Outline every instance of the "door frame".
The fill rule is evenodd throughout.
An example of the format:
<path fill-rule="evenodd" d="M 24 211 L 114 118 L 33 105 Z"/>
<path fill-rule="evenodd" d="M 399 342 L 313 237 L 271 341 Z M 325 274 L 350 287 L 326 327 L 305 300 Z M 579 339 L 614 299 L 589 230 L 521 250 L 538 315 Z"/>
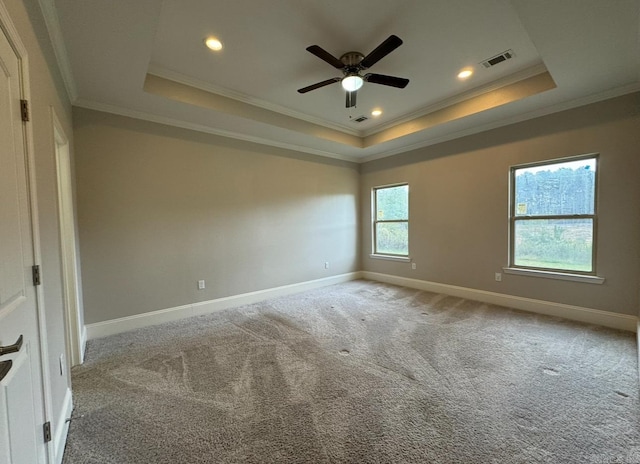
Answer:
<path fill-rule="evenodd" d="M 22 124 L 24 141 L 26 178 L 29 212 L 31 225 L 33 254 L 33 265 L 40 265 L 42 261 L 36 182 L 33 129 L 31 123 Z M 44 293 L 42 284 L 35 287 L 39 339 L 38 339 L 42 385 L 41 384 L 43 410 L 38 412 L 43 424 L 53 418 L 52 409 L 51 386 L 50 373 L 48 365 L 48 348 L 46 332 L 46 318 Z M 19 61 L 21 98 L 31 103 L 28 53 L 23 43 L 3 0 L 0 0 L 0 28 L 7 38 Z M 54 461 L 53 440 L 46 444 L 46 451 L 45 462 L 50 463 Z"/>
<path fill-rule="evenodd" d="M 54 108 L 50 106 L 53 134 L 53 142 L 55 154 L 56 179 L 57 183 L 57 205 L 61 252 L 61 269 L 63 284 L 63 296 L 66 333 L 67 363 L 68 367 L 82 364 L 84 360 L 84 339 L 81 322 L 80 309 L 79 278 L 77 255 L 77 238 L 75 226 L 75 216 L 70 149 L 70 144 Z M 69 368 L 66 373 L 69 377 Z"/>

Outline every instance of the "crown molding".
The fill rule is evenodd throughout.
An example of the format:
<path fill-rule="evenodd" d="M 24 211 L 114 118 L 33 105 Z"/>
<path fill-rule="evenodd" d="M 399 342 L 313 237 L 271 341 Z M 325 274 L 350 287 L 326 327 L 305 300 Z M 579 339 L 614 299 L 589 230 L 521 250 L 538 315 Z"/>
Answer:
<path fill-rule="evenodd" d="M 557 104 L 495 121 L 490 123 L 459 131 L 422 141 L 417 143 L 381 153 L 371 155 L 360 158 L 357 162 L 363 164 L 369 162 L 422 148 L 444 142 L 521 122 L 563 111 L 618 97 L 640 91 L 640 82 L 636 82 L 599 93 L 567 101 Z"/>
<path fill-rule="evenodd" d="M 123 116 L 215 135 L 289 150 L 361 164 L 404 153 L 440 143 L 502 127 L 559 112 L 640 91 L 640 83 L 634 83 L 628 85 L 543 108 L 471 128 L 455 132 L 391 150 L 359 158 L 355 156 L 343 155 L 298 145 L 275 141 L 230 131 L 222 130 L 198 124 L 183 121 L 176 119 L 98 102 L 82 99 L 75 101 L 74 106 Z"/>
<path fill-rule="evenodd" d="M 62 32 L 56 8 L 53 0 L 38 0 L 48 32 L 49 36 L 60 72 L 70 101 L 73 105 L 78 98 L 77 87 L 72 72 L 70 62 L 65 44 L 64 43 Z"/>
<path fill-rule="evenodd" d="M 362 137 L 362 132 L 347 126 L 330 122 L 323 119 L 299 112 L 286 107 L 253 97 L 249 95 L 193 78 L 172 70 L 167 69 L 150 62 L 147 73 L 185 85 L 199 89 L 211 93 L 229 98 L 245 104 L 255 106 L 318 125 L 334 130 L 358 137 Z"/>
<path fill-rule="evenodd" d="M 542 62 L 535 65 L 509 75 L 497 80 L 445 99 L 389 121 L 380 126 L 370 128 L 364 132 L 363 137 L 367 137 L 384 131 L 407 122 L 409 122 L 434 112 L 468 100 L 535 76 L 548 71 L 546 67 Z"/>
<path fill-rule="evenodd" d="M 358 162 L 357 158 L 298 145 L 284 142 L 280 142 L 259 137 L 252 136 L 236 132 L 213 128 L 211 127 L 190 122 L 183 121 L 173 118 L 162 116 L 104 103 L 83 99 L 78 99 L 73 105 L 77 107 L 108 113 L 156 123 L 210 134 L 214 135 L 272 147 L 295 151 L 308 154 L 336 159 L 354 163 Z"/>

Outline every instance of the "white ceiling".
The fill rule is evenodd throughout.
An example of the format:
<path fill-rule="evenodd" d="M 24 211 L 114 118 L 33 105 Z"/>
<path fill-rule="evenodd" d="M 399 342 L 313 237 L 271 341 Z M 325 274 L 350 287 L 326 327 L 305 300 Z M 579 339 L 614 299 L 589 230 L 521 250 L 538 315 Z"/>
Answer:
<path fill-rule="evenodd" d="M 40 0 L 65 82 L 74 105 L 122 114 L 260 143 L 355 161 L 374 159 L 594 101 L 640 90 L 640 0 L 134 0 Z M 300 95 L 296 89 L 340 75 L 339 71 L 305 50 L 308 45 L 318 45 L 337 57 L 348 51 L 370 52 L 392 33 L 402 38 L 403 44 L 367 71 L 411 79 L 405 90 L 368 83 L 358 93 L 358 108 L 346 109 L 344 92 L 338 83 Z M 478 63 L 510 48 L 516 57 L 487 70 Z M 203 46 L 203 39 L 213 34 L 225 43 L 222 52 L 214 53 Z M 455 77 L 462 68 L 472 66 L 476 73 L 465 82 Z M 373 107 L 384 111 L 378 119 L 370 116 Z M 352 119 L 364 115 L 371 119 L 358 124 Z"/>

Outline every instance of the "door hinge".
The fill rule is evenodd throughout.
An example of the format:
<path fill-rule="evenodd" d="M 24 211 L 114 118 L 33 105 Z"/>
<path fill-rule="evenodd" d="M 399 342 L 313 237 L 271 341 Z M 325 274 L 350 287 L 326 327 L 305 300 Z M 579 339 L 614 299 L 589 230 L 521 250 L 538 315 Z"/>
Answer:
<path fill-rule="evenodd" d="M 27 122 L 30 120 L 29 108 L 29 104 L 28 100 L 21 99 L 20 101 L 21 109 L 21 113 L 22 121 Z"/>
<path fill-rule="evenodd" d="M 45 423 L 44 423 L 43 427 L 44 441 L 46 443 L 50 442 L 52 440 L 51 433 L 51 425 L 49 421 Z"/>
<path fill-rule="evenodd" d="M 35 265 L 31 267 L 33 268 L 32 269 L 33 285 L 36 286 L 41 285 L 40 265 Z"/>

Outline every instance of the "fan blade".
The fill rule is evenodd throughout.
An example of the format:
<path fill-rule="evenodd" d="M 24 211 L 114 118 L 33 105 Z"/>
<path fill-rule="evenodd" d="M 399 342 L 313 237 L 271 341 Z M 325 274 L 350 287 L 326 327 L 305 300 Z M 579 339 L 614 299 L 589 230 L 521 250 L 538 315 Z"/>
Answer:
<path fill-rule="evenodd" d="M 369 73 L 364 76 L 364 80 L 368 82 L 389 86 L 400 88 L 404 88 L 409 84 L 409 79 L 401 78 L 398 77 L 379 74 Z"/>
<path fill-rule="evenodd" d="M 346 108 L 356 107 L 356 103 L 357 91 L 353 91 L 351 92 L 346 92 Z"/>
<path fill-rule="evenodd" d="M 365 69 L 370 67 L 391 52 L 400 46 L 403 42 L 400 38 L 394 35 L 392 35 L 384 41 L 375 49 L 370 53 L 360 62 L 360 66 Z"/>
<path fill-rule="evenodd" d="M 299 89 L 298 90 L 299 93 L 306 93 L 313 90 L 341 81 L 342 77 L 336 77 L 331 79 L 330 79 Z"/>
<path fill-rule="evenodd" d="M 338 69 L 343 69 L 345 66 L 345 64 L 337 58 L 332 55 L 317 45 L 313 45 L 306 48 L 306 50 Z"/>

